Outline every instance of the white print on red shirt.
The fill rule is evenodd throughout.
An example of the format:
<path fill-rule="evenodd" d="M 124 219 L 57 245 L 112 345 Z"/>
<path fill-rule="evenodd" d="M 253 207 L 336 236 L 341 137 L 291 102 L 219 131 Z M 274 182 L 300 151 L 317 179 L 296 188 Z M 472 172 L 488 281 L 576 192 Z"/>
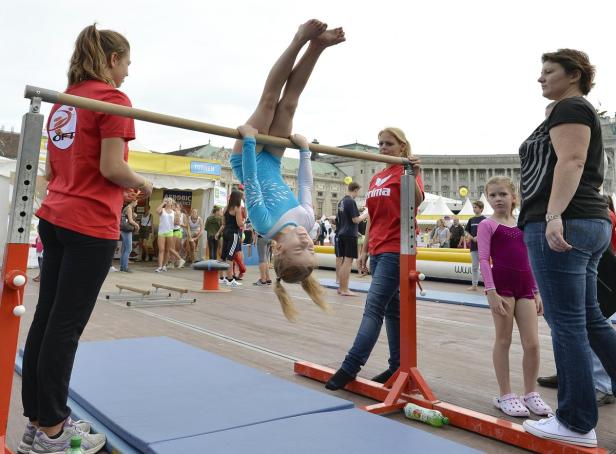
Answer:
<path fill-rule="evenodd" d="M 391 178 L 391 175 L 386 176 L 388 177 L 382 178 L 382 179 L 377 177 L 375 182 L 376 186 L 381 186 Z"/>
<path fill-rule="evenodd" d="M 56 148 L 64 150 L 70 147 L 73 143 L 75 138 L 77 122 L 77 112 L 74 107 L 67 106 L 63 105 L 55 111 L 49 123 L 48 136 Z"/>

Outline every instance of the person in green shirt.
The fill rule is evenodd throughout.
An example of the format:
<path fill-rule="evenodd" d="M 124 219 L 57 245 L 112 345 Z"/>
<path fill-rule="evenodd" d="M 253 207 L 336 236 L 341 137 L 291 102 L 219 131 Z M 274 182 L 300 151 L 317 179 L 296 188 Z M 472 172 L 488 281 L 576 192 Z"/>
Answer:
<path fill-rule="evenodd" d="M 220 206 L 215 205 L 213 208 L 211 213 L 206 220 L 205 225 L 205 230 L 207 234 L 207 242 L 209 253 L 209 258 L 215 260 L 217 259 L 219 241 L 216 237 L 216 233 L 220 230 L 222 223 L 222 211 Z"/>

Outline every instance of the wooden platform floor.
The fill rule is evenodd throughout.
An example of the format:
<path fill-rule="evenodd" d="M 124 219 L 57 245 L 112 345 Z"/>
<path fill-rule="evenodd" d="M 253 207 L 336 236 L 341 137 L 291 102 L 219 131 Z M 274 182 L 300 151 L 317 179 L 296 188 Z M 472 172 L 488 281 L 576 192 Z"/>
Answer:
<path fill-rule="evenodd" d="M 293 374 L 293 362 L 296 358 L 338 368 L 353 340 L 361 318 L 365 295 L 354 297 L 341 297 L 333 290 L 326 289 L 328 299 L 334 310 L 332 316 L 321 312 L 307 297 L 298 285 L 288 285 L 288 291 L 294 298 L 301 313 L 299 323 L 289 323 L 282 314 L 271 287 L 257 287 L 252 285 L 257 275 L 256 267 L 250 267 L 242 286 L 227 293 L 188 293 L 198 301 L 192 306 L 128 308 L 121 303 L 100 300 L 82 337 L 83 341 L 152 336 L 168 336 L 307 387 L 327 392 L 321 383 Z M 427 302 L 418 302 L 419 369 L 439 399 L 487 414 L 503 417 L 490 403 L 498 391 L 491 360 L 493 329 L 490 312 L 486 309 Z M 172 270 L 162 274 L 154 273 L 153 263 L 130 264 L 134 273 L 109 273 L 100 295 L 116 292 L 115 283 L 145 288 L 157 283 L 197 290 L 201 284 L 201 273 L 190 269 Z M 401 412 L 387 417 L 489 453 L 518 453 L 524 451 L 454 427 L 437 429 L 405 419 Z M 21 379 L 15 374 L 8 433 L 8 447 L 14 450 L 24 427 L 20 395 Z M 616 404 L 600 408 L 600 421 L 597 429 L 600 446 L 616 449 Z M 370 378 L 386 368 L 388 355 L 386 336 L 384 331 L 360 377 Z M 540 375 L 552 374 L 555 369 L 548 327 L 542 318 L 539 326 L 542 360 Z M 511 376 L 514 392 L 523 393 L 521 365 L 522 352 L 516 330 L 511 351 Z M 28 310 L 21 323 L 19 345 L 23 346 L 36 303 L 39 284 L 31 283 L 27 286 L 25 304 Z M 426 282 L 425 290 L 465 291 L 466 285 Z M 335 394 L 362 406 L 375 402 L 345 391 L 340 391 Z M 556 406 L 555 390 L 540 389 L 542 395 L 549 404 Z M 317 277 L 333 278 L 333 271 L 317 270 Z"/>

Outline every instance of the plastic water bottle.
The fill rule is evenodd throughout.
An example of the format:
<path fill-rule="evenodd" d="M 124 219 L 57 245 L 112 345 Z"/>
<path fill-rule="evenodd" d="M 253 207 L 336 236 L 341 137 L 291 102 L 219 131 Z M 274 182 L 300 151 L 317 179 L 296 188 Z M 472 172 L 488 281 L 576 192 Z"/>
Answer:
<path fill-rule="evenodd" d="M 449 424 L 448 418 L 442 415 L 440 411 L 428 409 L 411 403 L 405 404 L 404 411 L 405 415 L 407 418 L 423 422 L 431 425 L 435 427 L 440 427 Z"/>
<path fill-rule="evenodd" d="M 84 454 L 84 452 L 81 446 L 81 437 L 77 436 L 75 436 L 71 438 L 70 443 L 70 447 L 66 452 L 66 454 Z"/>

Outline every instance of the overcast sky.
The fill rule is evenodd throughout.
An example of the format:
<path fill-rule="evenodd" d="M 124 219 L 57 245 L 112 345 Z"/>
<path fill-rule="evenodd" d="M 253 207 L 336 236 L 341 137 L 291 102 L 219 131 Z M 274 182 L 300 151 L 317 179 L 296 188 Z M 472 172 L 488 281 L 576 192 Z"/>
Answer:
<path fill-rule="evenodd" d="M 29 102 L 22 97 L 26 83 L 63 91 L 66 86 L 66 73 L 75 38 L 82 28 L 95 21 L 102 27 L 122 32 L 131 43 L 131 71 L 121 89 L 128 94 L 134 106 L 230 127 L 243 123 L 254 109 L 269 68 L 288 43 L 301 22 L 314 17 L 345 29 L 348 41 L 324 52 L 302 97 L 295 120 L 295 131 L 331 146 L 357 142 L 375 145 L 378 131 L 388 125 L 404 128 L 416 154 L 483 154 L 516 153 L 519 145 L 542 119 L 545 105 L 538 82 L 541 53 L 566 46 L 586 51 L 597 68 L 596 86 L 588 100 L 613 115 L 616 110 L 616 49 L 614 37 L 616 1 L 523 0 L 514 2 L 449 0 L 412 2 L 406 1 L 259 0 L 213 1 L 108 0 L 104 2 L 7 0 L 0 9 L 0 39 L 4 58 L 0 69 L 0 127 L 18 129 Z M 229 146 L 230 139 L 137 122 L 137 139 L 149 149 L 162 152 L 208 143 Z"/>

